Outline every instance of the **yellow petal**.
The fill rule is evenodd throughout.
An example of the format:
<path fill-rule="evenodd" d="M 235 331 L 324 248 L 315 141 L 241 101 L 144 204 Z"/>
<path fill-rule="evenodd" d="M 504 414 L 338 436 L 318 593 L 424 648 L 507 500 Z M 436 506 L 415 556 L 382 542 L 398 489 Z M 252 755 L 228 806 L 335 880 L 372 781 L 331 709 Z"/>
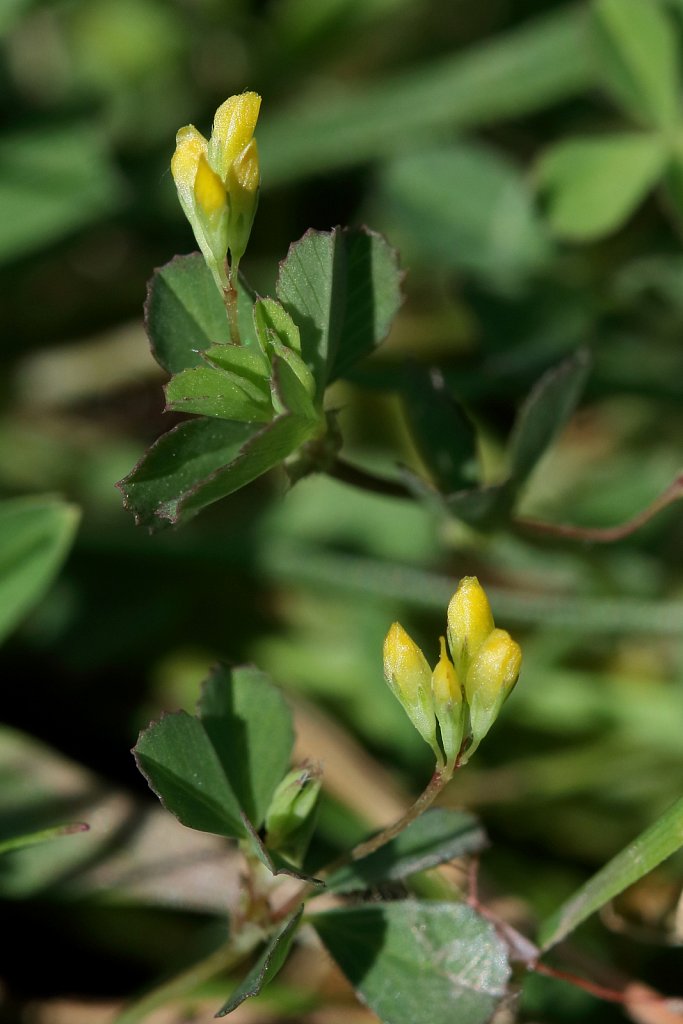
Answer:
<path fill-rule="evenodd" d="M 201 154 L 199 158 L 194 184 L 194 195 L 197 202 L 206 216 L 210 217 L 215 213 L 226 206 L 226 192 L 221 180 L 210 167 L 205 155 Z"/>
<path fill-rule="evenodd" d="M 437 708 L 458 705 L 462 703 L 463 697 L 461 685 L 454 667 L 447 655 L 445 640 L 441 636 L 440 641 L 441 652 L 439 660 L 432 674 L 432 691 Z"/>
<path fill-rule="evenodd" d="M 256 92 L 246 92 L 229 98 L 217 109 L 214 119 L 211 139 L 212 161 L 214 168 L 224 179 L 231 164 L 245 148 L 252 138 L 260 110 L 261 98 Z"/>
<path fill-rule="evenodd" d="M 194 189 L 194 184 L 197 173 L 200 156 L 206 156 L 208 145 L 206 138 L 191 124 L 178 130 L 176 137 L 176 149 L 171 162 L 171 170 L 182 203 L 186 206 L 191 206 Z"/>
<path fill-rule="evenodd" d="M 232 185 L 233 179 L 242 191 L 252 195 L 258 190 L 260 182 L 260 173 L 258 147 L 255 138 L 251 140 L 234 161 L 230 170 L 229 180 Z"/>

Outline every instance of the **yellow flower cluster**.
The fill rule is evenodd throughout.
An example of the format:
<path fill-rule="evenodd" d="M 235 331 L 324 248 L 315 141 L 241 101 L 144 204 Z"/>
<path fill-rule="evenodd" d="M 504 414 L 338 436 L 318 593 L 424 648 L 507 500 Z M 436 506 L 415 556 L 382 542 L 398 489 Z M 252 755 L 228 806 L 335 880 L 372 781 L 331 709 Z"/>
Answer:
<path fill-rule="evenodd" d="M 171 169 L 181 205 L 193 229 L 197 243 L 220 289 L 228 286 L 227 254 L 229 250 L 231 267 L 234 274 L 247 245 L 257 205 L 260 180 L 258 146 L 253 136 L 260 109 L 261 97 L 252 91 L 228 98 L 216 111 L 211 135 L 208 141 L 192 124 L 181 128 L 176 135 L 176 149 L 171 162 Z"/>
<path fill-rule="evenodd" d="M 433 749 L 438 765 L 452 771 L 456 763 L 462 764 L 469 758 L 489 730 L 518 679 L 521 662 L 521 649 L 505 630 L 496 628 L 486 594 L 476 577 L 464 577 L 449 604 L 447 618 L 448 653 L 446 641 L 440 638 L 440 658 L 432 671 L 422 651 L 397 621 L 391 626 L 384 643 L 384 677 L 420 734 Z"/>

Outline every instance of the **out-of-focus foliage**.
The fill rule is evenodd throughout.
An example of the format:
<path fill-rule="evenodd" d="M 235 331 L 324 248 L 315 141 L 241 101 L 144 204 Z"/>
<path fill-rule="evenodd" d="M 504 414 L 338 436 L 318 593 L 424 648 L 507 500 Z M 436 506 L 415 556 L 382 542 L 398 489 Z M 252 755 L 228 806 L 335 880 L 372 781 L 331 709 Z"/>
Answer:
<path fill-rule="evenodd" d="M 490 739 L 452 788 L 452 801 L 479 814 L 494 841 L 482 864 L 484 895 L 515 894 L 515 918 L 533 928 L 680 797 L 683 591 L 681 506 L 674 505 L 615 544 L 591 544 L 509 526 L 483 533 L 464 525 L 457 507 L 370 494 L 320 474 L 285 492 L 280 476 L 263 477 L 180 529 L 152 537 L 134 526 L 113 485 L 178 415 L 162 414 L 165 377 L 150 357 L 140 315 L 151 270 L 193 247 L 168 168 L 177 126 L 191 121 L 204 132 L 219 101 L 248 87 L 263 95 L 260 208 L 242 268 L 259 294 L 273 294 L 278 262 L 306 229 L 369 223 L 401 251 L 406 301 L 386 344 L 330 392 L 349 459 L 384 476 L 431 479 L 447 493 L 506 484 L 514 467 L 513 422 L 538 379 L 583 348 L 592 362 L 576 411 L 519 488 L 516 517 L 598 528 L 625 522 L 662 494 L 683 463 L 683 297 L 680 70 L 683 6 L 678 0 L 446 3 L 435 0 L 229 0 L 6 0 L 0 12 L 0 287 L 3 295 L 0 490 L 3 500 L 57 493 L 84 511 L 71 556 L 57 581 L 6 641 L 1 656 L 5 689 L 0 838 L 90 816 L 92 832 L 5 856 L 0 871 L 4 929 L 17 937 L 3 959 L 4 1009 L 18 1021 L 66 993 L 112 1004 L 214 945 L 222 879 L 198 895 L 180 862 L 216 856 L 166 833 L 128 753 L 140 728 L 164 709 L 194 708 L 198 684 L 214 660 L 253 661 L 283 686 L 295 708 L 303 754 L 326 761 L 319 861 L 392 816 L 430 768 L 423 746 L 381 681 L 381 643 L 389 623 L 399 616 L 427 653 L 458 577 L 476 573 L 487 585 L 497 622 L 522 634 L 524 672 Z M 582 927 L 570 953 L 584 975 L 603 962 L 668 992 L 678 983 L 680 853 Z M 538 977 L 525 990 L 522 1020 L 609 1022 L 621 1014 L 586 995 L 560 1000 L 556 982 Z M 280 976 L 268 1013 L 306 1017 L 295 963 Z M 145 841 L 150 837 L 178 861 L 160 866 Z M 435 432 L 449 428 L 456 439 L 437 448 Z"/>

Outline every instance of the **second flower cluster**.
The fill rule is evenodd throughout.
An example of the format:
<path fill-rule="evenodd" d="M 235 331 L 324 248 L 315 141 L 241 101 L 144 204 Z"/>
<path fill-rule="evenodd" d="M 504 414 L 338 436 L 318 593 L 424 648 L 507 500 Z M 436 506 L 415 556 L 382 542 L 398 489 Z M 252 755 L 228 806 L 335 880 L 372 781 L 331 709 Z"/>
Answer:
<path fill-rule="evenodd" d="M 416 729 L 433 750 L 439 767 L 449 772 L 469 759 L 491 727 L 518 678 L 521 662 L 521 649 L 505 630 L 496 628 L 487 595 L 476 577 L 463 577 L 449 604 L 447 615 L 447 641 L 440 637 L 440 658 L 432 671 L 422 651 L 397 621 L 391 627 L 384 642 L 384 672 L 387 683 L 404 708 Z"/>

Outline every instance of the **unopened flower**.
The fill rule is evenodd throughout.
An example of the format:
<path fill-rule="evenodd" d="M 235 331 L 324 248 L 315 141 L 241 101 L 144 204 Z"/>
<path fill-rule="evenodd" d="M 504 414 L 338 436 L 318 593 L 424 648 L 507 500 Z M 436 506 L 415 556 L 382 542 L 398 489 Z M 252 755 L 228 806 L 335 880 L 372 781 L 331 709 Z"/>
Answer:
<path fill-rule="evenodd" d="M 432 673 L 422 652 L 398 623 L 392 625 L 384 643 L 384 669 L 387 682 L 405 709 L 418 731 L 434 750 L 439 768 L 449 771 L 466 762 L 488 732 L 517 681 L 521 663 L 521 649 L 505 630 L 496 628 L 486 593 L 475 577 L 464 577 L 447 607 L 447 635 L 452 661 L 449 657 L 444 638 L 440 638 L 440 657 Z"/>
<path fill-rule="evenodd" d="M 267 812 L 265 820 L 266 841 L 268 848 L 282 855 L 292 864 L 300 866 L 304 858 L 314 829 L 322 782 L 320 766 L 306 762 L 288 773 L 276 789 Z"/>
<path fill-rule="evenodd" d="M 481 646 L 470 668 L 465 681 L 465 690 L 468 704 L 472 737 L 472 752 L 487 733 L 498 715 L 503 704 L 516 684 L 520 670 L 522 654 L 520 647 L 505 630 L 495 628 Z"/>
<path fill-rule="evenodd" d="M 389 630 L 384 642 L 384 675 L 388 685 L 401 704 L 420 735 L 431 746 L 440 761 L 441 755 L 436 736 L 436 722 L 431 687 L 431 670 L 422 651 L 399 623 L 395 621 Z"/>
<path fill-rule="evenodd" d="M 435 712 L 439 725 L 442 746 L 447 764 L 454 765 L 460 753 L 464 736 L 466 709 L 462 687 L 456 671 L 447 654 L 445 640 L 440 637 L 440 658 L 432 673 L 432 692 Z"/>
<path fill-rule="evenodd" d="M 176 150 L 171 162 L 171 169 L 181 205 L 193 229 L 197 243 L 220 289 L 228 285 L 227 255 L 229 251 L 231 268 L 234 273 L 246 248 L 257 206 L 260 175 L 257 143 L 253 136 L 260 108 L 261 98 L 256 93 L 248 92 L 228 98 L 216 111 L 211 135 L 208 141 L 192 124 L 180 129 L 176 137 Z"/>
<path fill-rule="evenodd" d="M 494 627 L 494 621 L 486 593 L 476 577 L 464 577 L 460 582 L 449 604 L 447 613 L 448 631 L 448 641 L 454 663 L 461 679 L 465 678 L 470 665 L 477 652 Z"/>

